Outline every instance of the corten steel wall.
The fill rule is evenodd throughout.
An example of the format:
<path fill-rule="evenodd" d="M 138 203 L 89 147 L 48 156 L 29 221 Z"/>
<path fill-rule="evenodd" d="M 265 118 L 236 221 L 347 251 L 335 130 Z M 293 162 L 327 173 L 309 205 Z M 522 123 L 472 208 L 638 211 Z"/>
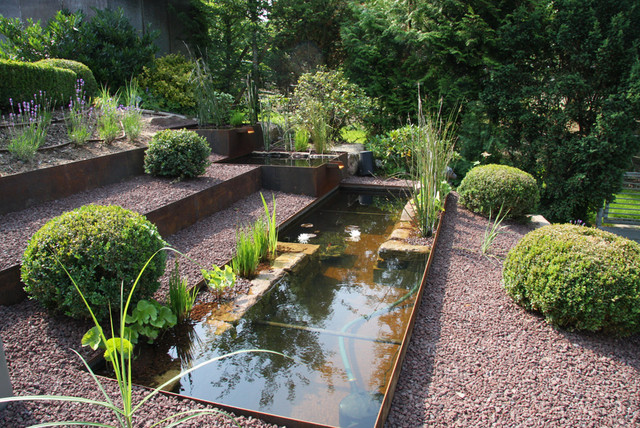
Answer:
<path fill-rule="evenodd" d="M 187 12 L 190 8 L 190 0 L 0 0 L 0 15 L 10 18 L 20 18 L 23 22 L 30 18 L 35 21 L 40 20 L 43 24 L 56 14 L 58 10 L 64 9 L 74 12 L 82 10 L 88 18 L 95 14 L 94 9 L 113 9 L 122 8 L 132 25 L 143 32 L 149 23 L 153 30 L 159 30 L 160 34 L 155 42 L 159 49 L 159 54 L 180 52 L 186 54 L 186 48 L 183 42 L 185 35 L 185 29 L 178 17 L 179 14 Z"/>

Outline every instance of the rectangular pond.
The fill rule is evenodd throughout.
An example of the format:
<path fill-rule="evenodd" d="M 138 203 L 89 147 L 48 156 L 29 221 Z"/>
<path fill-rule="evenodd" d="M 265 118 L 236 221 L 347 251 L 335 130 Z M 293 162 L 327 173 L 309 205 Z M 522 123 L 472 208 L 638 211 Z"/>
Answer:
<path fill-rule="evenodd" d="M 177 342 L 158 346 L 150 357 L 152 370 L 136 380 L 153 386 L 153 377 L 167 379 L 185 369 L 214 357 L 242 349 L 266 349 L 280 352 L 292 358 L 262 353 L 240 354 L 203 367 L 182 378 L 171 391 L 180 394 L 239 408 L 286 417 L 321 425 L 359 427 L 374 427 L 408 324 L 427 260 L 405 261 L 395 259 L 379 260 L 378 249 L 388 238 L 406 201 L 386 193 L 381 194 L 340 191 L 331 195 L 307 214 L 291 223 L 280 235 L 280 240 L 320 245 L 319 249 L 300 270 L 283 278 L 238 322 L 221 334 L 204 318 L 185 333 L 176 335 Z M 137 366 L 133 374 L 142 373 Z"/>

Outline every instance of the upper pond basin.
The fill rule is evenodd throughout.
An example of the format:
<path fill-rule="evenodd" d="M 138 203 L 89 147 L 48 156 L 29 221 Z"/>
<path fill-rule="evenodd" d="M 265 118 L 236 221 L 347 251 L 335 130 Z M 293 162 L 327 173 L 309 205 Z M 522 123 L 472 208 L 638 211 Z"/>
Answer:
<path fill-rule="evenodd" d="M 236 407 L 334 426 L 373 426 L 386 387 L 398 355 L 427 259 L 414 262 L 379 259 L 378 249 L 388 238 L 406 200 L 387 193 L 359 193 L 343 190 L 332 195 L 280 233 L 279 241 L 315 244 L 320 247 L 296 273 L 286 275 L 234 326 L 218 336 L 214 325 L 209 324 L 206 316 L 186 331 L 173 336 L 173 342 L 160 343 L 151 355 L 141 355 L 136 364 L 146 365 L 145 375 L 137 380 L 150 385 L 154 375 L 173 374 L 212 358 L 242 349 L 262 349 L 280 352 L 290 358 L 264 353 L 239 354 L 205 366 L 182 378 L 172 391 L 188 396 Z"/>

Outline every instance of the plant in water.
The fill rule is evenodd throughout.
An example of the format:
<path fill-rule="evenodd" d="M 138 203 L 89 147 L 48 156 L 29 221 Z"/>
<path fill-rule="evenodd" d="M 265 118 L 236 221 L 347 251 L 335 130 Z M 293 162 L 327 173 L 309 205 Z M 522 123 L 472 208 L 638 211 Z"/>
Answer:
<path fill-rule="evenodd" d="M 268 250 L 268 227 L 266 221 L 262 218 L 258 218 L 251 229 L 253 238 L 253 242 L 259 255 L 259 260 L 263 260 L 267 258 Z"/>
<path fill-rule="evenodd" d="M 187 278 L 181 278 L 179 272 L 179 263 L 176 257 L 174 268 L 169 277 L 169 296 L 168 305 L 176 316 L 179 323 L 187 318 L 194 305 L 198 292 L 198 287 L 193 287 L 192 289 L 188 289 L 188 282 Z"/>
<path fill-rule="evenodd" d="M 271 214 L 269 208 L 263 195 L 260 193 L 264 208 L 267 222 L 268 229 L 267 234 L 267 257 L 272 260 L 276 257 L 277 250 L 278 232 L 276 220 L 276 205 L 275 194 L 272 195 L 273 199 L 273 210 Z"/>
<path fill-rule="evenodd" d="M 309 103 L 310 103 L 308 112 L 309 116 L 308 118 L 310 130 L 310 137 L 314 145 L 314 147 L 317 153 L 323 153 L 329 146 L 329 140 L 331 132 L 331 128 L 326 117 L 326 113 L 320 103 L 316 101 L 310 100 Z"/>
<path fill-rule="evenodd" d="M 228 288 L 232 288 L 235 284 L 236 280 L 236 275 L 233 270 L 229 265 L 225 265 L 223 270 L 217 266 L 215 264 L 211 270 L 202 269 L 201 272 L 209 288 L 216 294 L 216 298 L 220 298 L 221 294 Z"/>
<path fill-rule="evenodd" d="M 7 148 L 11 154 L 23 161 L 31 161 L 37 151 L 44 143 L 49 126 L 51 122 L 52 116 L 50 103 L 44 92 L 40 91 L 38 94 L 34 94 L 33 100 L 17 103 L 18 111 L 17 115 L 13 110 L 13 100 L 9 99 L 12 111 L 9 115 L 9 129 L 10 139 Z"/>
<path fill-rule="evenodd" d="M 53 426 L 80 425 L 98 427 L 111 427 L 132 428 L 139 425 L 135 423 L 134 417 L 148 401 L 173 382 L 213 362 L 236 355 L 253 352 L 267 353 L 289 358 L 284 355 L 275 351 L 256 349 L 240 350 L 207 360 L 187 370 L 183 371 L 148 393 L 137 404 L 133 404 L 133 389 L 131 363 L 131 357 L 134 347 L 130 340 L 126 325 L 126 316 L 134 290 L 146 267 L 158 253 L 164 250 L 178 251 L 168 248 L 164 248 L 152 255 L 140 272 L 126 300 L 122 296 L 117 330 L 112 319 L 111 323 L 112 337 L 107 338 L 89 304 L 71 275 L 67 272 L 92 317 L 95 327 L 91 334 L 96 336 L 86 338 L 84 342 L 91 343 L 95 350 L 103 343 L 105 351 L 104 357 L 112 365 L 118 387 L 119 396 L 116 400 L 108 394 L 100 379 L 96 376 L 87 362 L 75 351 L 92 377 L 103 397 L 101 401 L 82 397 L 46 395 L 18 396 L 14 397 L 0 398 L 0 403 L 5 403 L 19 401 L 55 401 L 88 405 L 98 406 L 110 412 L 118 422 L 115 426 L 103 421 L 98 422 L 81 420 L 57 421 L 43 424 L 38 426 Z M 163 424 L 167 427 L 177 426 L 194 418 L 209 415 L 217 415 L 222 414 L 232 417 L 221 411 L 214 409 L 194 409 L 180 412 L 170 415 L 159 421 L 155 422 L 151 426 L 159 426 Z M 147 418 L 146 414 L 140 417 Z M 150 422 L 145 419 L 145 423 Z"/>
<path fill-rule="evenodd" d="M 65 116 L 65 122 L 67 126 L 67 131 L 69 139 L 76 145 L 83 145 L 92 136 L 93 112 L 93 108 L 90 104 L 84 89 L 84 81 L 81 79 L 77 79 L 74 98 L 70 100 L 68 113 Z"/>
<path fill-rule="evenodd" d="M 260 258 L 259 248 L 255 244 L 252 238 L 253 234 L 252 227 L 245 229 L 238 229 L 236 232 L 236 254 L 232 260 L 231 265 L 234 273 L 246 278 L 250 278 L 255 274 Z"/>
<path fill-rule="evenodd" d="M 99 108 L 99 112 L 97 124 L 98 134 L 99 138 L 105 141 L 105 143 L 110 144 L 120 135 L 120 124 L 118 108 L 118 95 L 112 97 L 106 87 L 102 87 L 98 96 L 95 101 L 96 105 Z"/>
<path fill-rule="evenodd" d="M 419 125 L 412 128 L 410 142 L 411 156 L 412 160 L 410 174 L 412 181 L 412 199 L 414 206 L 414 221 L 423 236 L 430 236 L 436 226 L 439 213 L 442 209 L 446 195 L 450 190 L 446 175 L 446 168 L 453 155 L 455 114 L 454 112 L 445 122 L 441 116 L 441 110 L 435 115 L 425 117 L 422 111 L 422 104 L 419 95 L 418 100 Z"/>
<path fill-rule="evenodd" d="M 482 244 L 481 245 L 481 250 L 482 254 L 486 254 L 493 243 L 495 239 L 501 232 L 505 227 L 501 225 L 502 221 L 507 217 L 508 211 L 503 214 L 503 207 L 501 207 L 496 217 L 493 222 L 491 221 L 492 215 L 490 211 L 489 218 L 489 222 L 485 230 Z"/>

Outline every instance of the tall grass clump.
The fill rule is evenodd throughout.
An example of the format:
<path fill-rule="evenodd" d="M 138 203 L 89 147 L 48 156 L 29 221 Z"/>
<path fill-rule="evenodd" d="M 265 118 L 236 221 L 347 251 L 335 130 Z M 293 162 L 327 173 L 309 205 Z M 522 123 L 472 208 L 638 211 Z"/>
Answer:
<path fill-rule="evenodd" d="M 296 128 L 294 135 L 294 146 L 296 151 L 305 151 L 308 149 L 308 145 L 310 134 L 308 130 L 301 126 Z"/>
<path fill-rule="evenodd" d="M 260 248 L 258 248 L 253 239 L 253 227 L 249 227 L 244 229 L 237 229 L 235 239 L 236 247 L 236 254 L 232 260 L 231 265 L 233 272 L 240 276 L 247 278 L 250 278 L 254 276 L 260 260 Z"/>
<path fill-rule="evenodd" d="M 122 119 L 122 126 L 126 137 L 130 140 L 134 140 L 138 138 L 142 131 L 142 113 L 139 105 L 141 99 L 139 86 L 135 80 L 131 80 L 125 87 L 123 104 L 119 108 Z"/>
<path fill-rule="evenodd" d="M 273 209 L 272 213 L 270 213 L 268 205 L 262 193 L 260 193 L 263 205 L 265 211 L 267 231 L 266 232 L 266 252 L 265 254 L 267 258 L 272 260 L 275 259 L 277 250 L 278 232 L 276 218 L 276 204 L 275 195 L 272 195 L 273 199 Z"/>
<path fill-rule="evenodd" d="M 49 99 L 46 96 L 45 92 L 41 91 L 34 95 L 32 100 L 23 102 L 17 104 L 18 113 L 13 112 L 14 104 L 10 98 L 11 112 L 8 119 L 9 123 L 8 127 L 10 138 L 7 148 L 10 153 L 20 160 L 27 162 L 32 160 L 38 149 L 44 144 L 47 132 L 52 120 L 52 111 Z"/>
<path fill-rule="evenodd" d="M 436 226 L 439 213 L 443 207 L 445 198 L 451 188 L 447 181 L 446 170 L 448 165 L 452 158 L 455 140 L 455 112 L 446 119 L 442 118 L 441 109 L 435 114 L 424 116 L 422 109 L 422 103 L 419 97 L 418 104 L 418 125 L 411 128 L 410 146 L 411 154 L 411 161 L 410 176 L 412 180 L 412 199 L 414 206 L 414 221 L 423 236 L 431 236 Z"/>
<path fill-rule="evenodd" d="M 179 322 L 183 321 L 188 318 L 192 308 L 193 308 L 198 292 L 198 288 L 193 286 L 192 290 L 188 288 L 188 280 L 185 278 L 181 278 L 179 272 L 179 263 L 176 257 L 174 267 L 169 277 L 169 296 L 168 305 L 171 310 L 176 316 Z"/>
<path fill-rule="evenodd" d="M 111 96 L 107 88 L 106 87 L 102 87 L 95 101 L 96 106 L 99 108 L 99 113 L 97 121 L 98 137 L 106 142 L 104 143 L 111 144 L 120 134 L 120 124 L 118 106 L 118 96 Z"/>
<path fill-rule="evenodd" d="M 316 152 L 322 154 L 329 148 L 331 129 L 326 116 L 326 113 L 320 103 L 309 99 L 310 106 L 308 112 L 309 116 L 308 118 L 310 130 L 310 137 L 313 143 Z"/>
<path fill-rule="evenodd" d="M 87 142 L 90 138 L 92 134 L 92 127 L 94 120 L 94 110 L 90 103 L 84 87 L 85 83 L 82 79 L 78 79 L 75 88 L 75 93 L 68 106 L 69 111 L 65 116 L 65 122 L 67 126 L 67 134 L 72 143 L 79 146 Z"/>
<path fill-rule="evenodd" d="M 214 83 L 212 79 L 212 74 L 204 60 L 199 59 L 195 64 L 191 77 L 191 82 L 196 104 L 196 115 L 199 126 L 209 125 L 220 126 L 228 123 L 233 101 L 233 97 L 226 93 L 216 91 Z"/>

